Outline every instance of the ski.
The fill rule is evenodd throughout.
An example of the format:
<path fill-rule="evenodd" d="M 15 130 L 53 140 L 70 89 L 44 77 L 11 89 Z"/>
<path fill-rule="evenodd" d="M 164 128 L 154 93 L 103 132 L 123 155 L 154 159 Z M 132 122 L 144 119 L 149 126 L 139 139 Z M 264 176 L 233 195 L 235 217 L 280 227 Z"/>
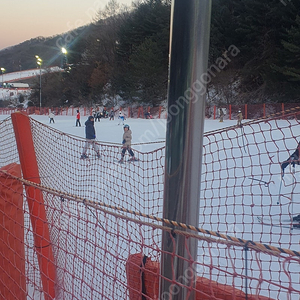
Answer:
<path fill-rule="evenodd" d="M 295 223 L 291 221 L 290 220 L 290 225 L 283 224 L 277 223 L 273 224 L 275 223 L 271 222 L 271 220 L 267 221 L 264 221 L 266 220 L 262 218 L 264 217 L 258 217 L 257 215 L 257 219 L 260 224 L 269 226 L 285 228 L 293 230 L 294 229 L 300 229 L 299 224 L 300 223 Z"/>
<path fill-rule="evenodd" d="M 134 160 L 130 159 L 126 160 L 130 163 L 139 162 L 140 160 L 136 158 Z"/>
<path fill-rule="evenodd" d="M 288 223 L 290 224 L 295 222 L 298 223 L 298 221 L 294 221 L 293 218 L 288 218 L 288 216 L 286 214 L 285 217 L 287 218 L 283 219 L 278 216 L 275 217 L 271 216 L 264 216 L 259 218 L 263 218 L 264 220 L 275 224 Z"/>
<path fill-rule="evenodd" d="M 125 164 L 137 162 L 140 162 L 140 160 L 138 159 L 131 160 L 131 159 L 121 161 L 116 159 L 113 161 L 120 164 Z"/>
<path fill-rule="evenodd" d="M 80 161 L 85 161 L 90 162 L 96 160 L 100 160 L 101 158 L 100 154 L 99 156 L 95 155 L 96 156 L 90 155 L 92 156 L 81 157 L 83 156 L 79 157 Z"/>
<path fill-rule="evenodd" d="M 243 126 L 242 125 L 240 126 L 241 130 L 241 135 L 243 144 L 244 152 L 247 153 L 245 145 L 244 136 L 245 135 Z"/>

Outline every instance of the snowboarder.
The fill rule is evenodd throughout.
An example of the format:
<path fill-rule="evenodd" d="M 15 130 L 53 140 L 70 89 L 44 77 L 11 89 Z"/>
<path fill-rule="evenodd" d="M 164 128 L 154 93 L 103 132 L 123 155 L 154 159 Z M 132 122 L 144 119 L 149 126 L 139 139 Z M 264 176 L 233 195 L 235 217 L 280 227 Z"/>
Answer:
<path fill-rule="evenodd" d="M 98 158 L 100 158 L 99 148 L 97 144 L 95 142 L 96 135 L 95 132 L 94 122 L 94 118 L 93 116 L 89 116 L 87 121 L 85 122 L 85 126 L 86 140 L 85 144 L 81 157 L 81 159 L 85 159 L 88 158 L 87 154 L 87 150 L 91 144 L 96 153 Z"/>
<path fill-rule="evenodd" d="M 130 129 L 129 125 L 125 124 L 123 128 L 124 128 L 124 131 L 122 145 L 123 143 L 122 149 L 121 158 L 119 161 L 119 163 L 123 163 L 124 158 L 126 151 L 128 151 L 131 157 L 129 160 L 130 161 L 136 161 L 134 154 L 131 148 L 132 132 Z"/>
<path fill-rule="evenodd" d="M 49 115 L 50 125 L 52 121 L 54 123 L 55 123 L 54 120 L 54 114 L 50 111 Z"/>
<path fill-rule="evenodd" d="M 79 124 L 79 127 L 81 127 L 80 118 L 80 114 L 79 110 L 77 110 L 76 121 L 76 128 Z"/>
<path fill-rule="evenodd" d="M 237 116 L 238 120 L 237 121 L 237 125 L 238 127 L 242 127 L 242 122 L 241 121 L 243 120 L 243 116 L 241 110 L 239 110 Z"/>
<path fill-rule="evenodd" d="M 219 108 L 220 120 L 219 122 L 223 122 L 224 113 L 222 108 Z"/>
<path fill-rule="evenodd" d="M 283 173 L 282 177 L 284 175 L 284 171 L 286 167 L 291 163 L 294 168 L 296 163 L 298 165 L 300 164 L 299 161 L 300 146 L 300 142 L 299 142 L 297 147 L 293 154 L 285 161 L 281 164 L 281 168 Z"/>
<path fill-rule="evenodd" d="M 124 126 L 125 115 L 124 117 L 124 115 L 120 110 L 119 114 L 119 118 L 118 116 L 119 121 L 118 125 L 120 125 L 121 121 Z"/>

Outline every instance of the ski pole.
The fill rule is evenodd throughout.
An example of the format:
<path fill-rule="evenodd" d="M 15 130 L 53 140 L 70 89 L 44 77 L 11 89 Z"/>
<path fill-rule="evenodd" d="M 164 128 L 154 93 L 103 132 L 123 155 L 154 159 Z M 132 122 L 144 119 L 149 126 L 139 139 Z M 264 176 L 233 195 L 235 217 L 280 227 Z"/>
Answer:
<path fill-rule="evenodd" d="M 243 147 L 246 154 L 247 152 L 246 151 L 244 137 L 244 132 L 242 124 L 241 126 L 241 134 L 243 145 Z"/>
<path fill-rule="evenodd" d="M 248 177 L 249 179 L 264 183 L 264 186 L 267 187 L 269 186 L 270 182 L 268 182 L 261 180 L 251 177 Z"/>
<path fill-rule="evenodd" d="M 278 195 L 279 193 L 278 198 L 277 204 L 281 203 L 280 202 L 280 196 L 283 179 L 283 177 L 282 175 L 279 189 Z"/>

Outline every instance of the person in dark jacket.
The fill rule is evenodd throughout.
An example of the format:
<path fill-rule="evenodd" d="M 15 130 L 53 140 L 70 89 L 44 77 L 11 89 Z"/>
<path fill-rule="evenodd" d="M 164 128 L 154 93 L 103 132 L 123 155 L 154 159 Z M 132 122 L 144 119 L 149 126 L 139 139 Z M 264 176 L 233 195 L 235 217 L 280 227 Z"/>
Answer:
<path fill-rule="evenodd" d="M 299 142 L 296 149 L 290 157 L 285 161 L 281 164 L 282 174 L 284 174 L 284 171 L 286 167 L 290 164 L 294 167 L 295 167 L 295 164 L 299 165 L 300 163 L 299 159 L 300 147 L 300 142 Z"/>
<path fill-rule="evenodd" d="M 85 159 L 88 158 L 87 154 L 87 150 L 91 144 L 96 153 L 98 158 L 100 158 L 99 148 L 97 144 L 95 142 L 96 136 L 94 124 L 94 118 L 93 116 L 89 116 L 87 121 L 85 122 L 85 126 L 86 140 L 82 155 L 81 154 L 81 159 Z"/>
<path fill-rule="evenodd" d="M 220 118 L 219 122 L 223 122 L 224 114 L 223 109 L 221 108 L 219 108 L 219 112 Z"/>

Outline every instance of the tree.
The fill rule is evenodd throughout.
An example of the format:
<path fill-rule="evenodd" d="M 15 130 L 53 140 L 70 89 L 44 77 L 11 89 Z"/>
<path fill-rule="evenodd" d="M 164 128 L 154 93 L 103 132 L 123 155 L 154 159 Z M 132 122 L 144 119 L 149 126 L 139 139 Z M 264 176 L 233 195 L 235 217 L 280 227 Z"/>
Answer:
<path fill-rule="evenodd" d="M 282 54 L 284 58 L 281 62 L 280 66 L 273 65 L 273 68 L 284 76 L 288 81 L 293 82 L 300 82 L 300 16 L 297 15 L 295 23 L 287 32 L 285 39 L 282 40 L 283 49 Z"/>
<path fill-rule="evenodd" d="M 166 85 L 167 79 L 169 45 L 170 17 L 170 6 L 168 1 L 148 0 L 138 5 L 132 13 L 128 16 L 118 32 L 117 55 L 117 65 L 116 75 L 114 83 L 119 93 L 126 99 L 130 101 L 137 98 L 142 101 L 146 101 L 150 103 L 156 104 L 158 100 L 165 97 L 167 89 Z"/>

